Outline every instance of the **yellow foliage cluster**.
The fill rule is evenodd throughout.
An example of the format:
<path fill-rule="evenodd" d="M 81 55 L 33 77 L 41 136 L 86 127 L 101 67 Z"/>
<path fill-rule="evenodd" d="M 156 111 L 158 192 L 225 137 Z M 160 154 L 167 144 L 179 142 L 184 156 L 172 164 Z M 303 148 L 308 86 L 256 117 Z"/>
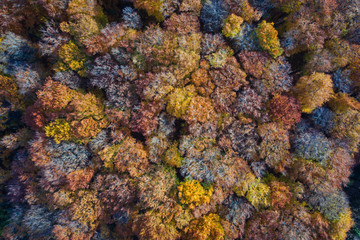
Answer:
<path fill-rule="evenodd" d="M 200 218 L 201 219 L 196 219 L 191 222 L 187 233 L 188 239 L 207 240 L 220 240 L 224 239 L 224 235 L 225 235 L 223 227 L 220 221 L 220 217 L 216 214 L 211 213 Z"/>
<path fill-rule="evenodd" d="M 278 34 L 277 30 L 273 27 L 274 23 L 267 23 L 264 19 L 259 25 L 257 29 L 256 28 L 256 33 L 258 37 L 261 48 L 269 53 L 273 58 L 277 58 L 278 56 L 282 55 L 283 51 L 283 50 L 280 45 L 280 42 L 278 38 Z"/>
<path fill-rule="evenodd" d="M 329 105 L 336 114 L 334 120 L 335 124 L 333 129 L 331 129 L 331 133 L 338 138 L 345 139 L 349 142 L 351 149 L 356 152 L 358 148 L 358 144 L 360 141 L 360 103 L 354 98 L 345 93 L 338 93 L 329 101 Z"/>
<path fill-rule="evenodd" d="M 51 122 L 44 128 L 46 136 L 54 138 L 55 142 L 58 143 L 63 140 L 70 140 L 72 137 L 72 130 L 70 125 L 66 120 L 62 119 L 56 119 L 55 121 Z"/>
<path fill-rule="evenodd" d="M 66 44 L 63 45 L 59 51 L 59 61 L 55 68 L 56 71 L 65 71 L 70 69 L 77 72 L 80 76 L 85 76 L 85 66 L 86 56 L 74 42 L 71 41 Z"/>
<path fill-rule="evenodd" d="M 186 113 L 188 109 L 188 107 L 191 101 L 195 94 L 195 89 L 193 86 L 189 86 L 185 88 L 177 88 L 169 95 L 167 99 L 168 101 L 167 107 L 166 109 L 168 113 L 178 118 L 182 118 Z"/>
<path fill-rule="evenodd" d="M 340 219 L 331 224 L 331 230 L 330 235 L 331 239 L 335 240 L 346 239 L 347 235 L 347 233 L 351 228 L 354 224 L 354 222 L 351 216 L 351 211 L 349 208 L 347 211 L 341 214 L 340 215 Z"/>
<path fill-rule="evenodd" d="M 225 37 L 234 37 L 240 32 L 241 28 L 241 24 L 242 24 L 244 20 L 241 17 L 234 14 L 232 14 L 228 16 L 224 23 L 223 27 L 222 32 Z"/>
<path fill-rule="evenodd" d="M 118 150 L 119 149 L 119 145 L 112 145 L 114 146 L 109 146 L 105 147 L 102 151 L 99 152 L 99 155 L 102 161 L 104 161 L 104 167 L 110 169 L 110 170 L 114 170 L 114 164 L 115 158 L 114 160 L 115 154 Z"/>
<path fill-rule="evenodd" d="M 200 183 L 198 180 L 184 180 L 186 181 L 180 183 L 178 187 L 178 196 L 182 204 L 186 204 L 189 205 L 189 208 L 192 209 L 199 205 L 209 203 L 211 197 L 213 193 L 213 188 L 211 185 L 210 189 L 206 190 L 204 188 Z"/>
<path fill-rule="evenodd" d="M 302 112 L 310 113 L 316 108 L 323 105 L 326 102 L 332 97 L 334 93 L 333 88 L 333 83 L 330 75 L 322 73 L 316 73 L 316 72 L 308 76 L 302 76 L 298 81 L 295 87 L 295 92 L 298 99 L 300 101 Z"/>
<path fill-rule="evenodd" d="M 270 195 L 271 191 L 269 186 L 263 183 L 262 184 L 258 178 L 250 187 L 247 192 L 246 195 L 247 200 L 256 208 L 259 209 L 259 208 L 264 207 L 270 206 L 271 202 Z"/>

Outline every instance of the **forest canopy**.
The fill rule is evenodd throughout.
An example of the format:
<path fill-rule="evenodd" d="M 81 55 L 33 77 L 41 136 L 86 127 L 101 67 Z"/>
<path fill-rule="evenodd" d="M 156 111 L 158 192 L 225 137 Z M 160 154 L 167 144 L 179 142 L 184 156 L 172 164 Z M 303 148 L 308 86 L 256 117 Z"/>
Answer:
<path fill-rule="evenodd" d="M 360 235 L 360 207 L 355 202 L 360 193 L 344 191 L 355 183 L 349 179 L 359 161 L 360 127 L 360 0 L 41 0 L 1 0 L 0 12 L 0 240 L 114 240 L 118 239 L 165 240 L 264 240 L 357 239 Z"/>

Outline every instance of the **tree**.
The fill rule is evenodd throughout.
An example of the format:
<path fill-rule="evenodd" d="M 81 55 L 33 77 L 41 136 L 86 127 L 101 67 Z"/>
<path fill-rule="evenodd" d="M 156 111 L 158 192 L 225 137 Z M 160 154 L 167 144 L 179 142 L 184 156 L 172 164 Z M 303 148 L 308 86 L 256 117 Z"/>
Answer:
<path fill-rule="evenodd" d="M 190 123 L 194 122 L 198 122 L 203 123 L 210 121 L 214 121 L 216 118 L 216 114 L 215 110 L 211 101 L 211 99 L 199 96 L 196 96 L 192 98 L 190 102 L 185 116 L 184 119 Z"/>
<path fill-rule="evenodd" d="M 347 232 L 351 229 L 354 224 L 354 223 L 350 209 L 347 209 L 345 213 L 340 214 L 340 219 L 331 224 L 331 229 L 330 236 L 334 239 L 346 239 L 347 235 Z"/>
<path fill-rule="evenodd" d="M 176 143 L 173 143 L 166 151 L 163 156 L 163 158 L 164 162 L 173 167 L 179 168 L 181 164 L 182 158 L 177 145 Z"/>
<path fill-rule="evenodd" d="M 53 122 L 51 122 L 44 128 L 46 136 L 51 137 L 53 137 L 56 143 L 60 143 L 60 141 L 65 140 L 70 140 L 71 138 L 71 129 L 70 124 L 63 119 L 57 119 Z"/>
<path fill-rule="evenodd" d="M 224 227 L 225 233 L 229 238 L 234 239 L 241 237 L 244 237 L 245 233 L 245 224 L 248 219 L 252 216 L 255 209 L 249 202 L 247 202 L 245 198 L 240 198 L 233 194 L 228 197 L 222 204 L 224 205 L 220 207 L 220 216 L 229 223 L 229 226 L 223 225 Z"/>
<path fill-rule="evenodd" d="M 258 157 L 258 152 L 257 154 L 258 148 L 257 141 L 259 140 L 259 136 L 256 131 L 254 123 L 243 124 L 239 121 L 235 121 L 230 124 L 227 128 L 223 130 L 223 132 L 220 136 L 219 141 L 219 145 L 223 148 L 232 148 L 236 152 L 243 158 L 248 161 L 255 161 Z"/>
<path fill-rule="evenodd" d="M 1 34 L 0 49 L 0 69 L 4 74 L 14 75 L 17 67 L 20 67 L 34 62 L 35 58 L 35 51 L 30 42 L 22 37 L 11 32 L 7 32 L 6 34 Z"/>
<path fill-rule="evenodd" d="M 99 199 L 98 198 L 96 193 L 87 191 L 80 191 L 78 194 L 78 200 L 71 206 L 72 218 L 74 220 L 76 220 L 83 224 L 88 226 L 92 229 L 95 229 L 98 223 L 98 220 L 101 215 L 102 211 L 102 207 Z"/>
<path fill-rule="evenodd" d="M 293 86 L 293 82 L 292 71 L 290 63 L 283 57 L 276 58 L 278 59 L 273 59 L 265 64 L 262 69 L 262 74 L 260 78 L 260 81 L 255 79 L 251 81 L 257 91 L 267 99 L 272 95 L 281 94 L 284 92 L 289 92 Z"/>
<path fill-rule="evenodd" d="M 154 67 L 158 64 L 164 66 L 168 66 L 172 63 L 176 61 L 175 56 L 176 52 L 175 51 L 178 45 L 177 44 L 176 34 L 170 31 L 166 31 L 157 26 L 154 25 L 147 27 L 144 33 L 140 38 L 140 44 L 136 47 L 137 51 L 141 54 L 142 61 L 150 68 Z"/>
<path fill-rule="evenodd" d="M 228 88 L 223 88 L 217 87 L 211 96 L 214 106 L 214 107 L 219 114 L 223 113 L 227 114 L 232 113 L 233 110 L 232 107 L 236 100 L 236 92 Z"/>
<path fill-rule="evenodd" d="M 243 67 L 246 73 L 258 79 L 262 76 L 265 67 L 271 59 L 269 55 L 263 52 L 257 51 L 251 51 L 245 50 L 240 52 L 237 56 L 238 56 L 239 60 Z"/>
<path fill-rule="evenodd" d="M 215 140 L 210 138 L 200 137 L 184 136 L 180 142 L 179 148 L 180 152 L 184 157 L 181 163 L 181 167 L 180 171 L 182 176 L 191 178 L 196 180 L 208 182 L 213 182 L 215 177 L 215 173 L 214 168 L 216 163 L 220 157 L 220 150 L 215 144 Z"/>
<path fill-rule="evenodd" d="M 354 160 L 351 156 L 348 150 L 345 149 L 340 147 L 338 147 L 334 149 L 334 153 L 331 155 L 329 163 L 329 169 L 327 169 L 327 173 L 326 175 L 328 179 L 327 181 L 335 188 L 340 189 L 345 186 L 348 183 L 351 172 L 351 170 L 354 164 Z"/>
<path fill-rule="evenodd" d="M 262 139 L 259 149 L 260 157 L 265 159 L 266 164 L 270 167 L 274 169 L 279 172 L 283 172 L 287 166 L 289 161 L 290 155 L 290 146 L 289 137 L 287 132 L 282 126 L 275 123 L 271 123 L 265 124 L 259 126 L 257 130 L 258 134 Z"/>
<path fill-rule="evenodd" d="M 121 83 L 123 79 L 120 73 L 120 66 L 113 60 L 112 59 L 110 54 L 106 54 L 103 56 L 96 57 L 91 68 L 89 72 L 90 83 L 91 85 L 99 88 L 106 89 L 110 88 L 113 84 L 119 84 Z"/>
<path fill-rule="evenodd" d="M 270 184 L 271 194 L 270 196 L 271 200 L 271 205 L 276 208 L 282 208 L 286 206 L 286 205 L 290 203 L 292 197 L 292 193 L 290 192 L 290 188 L 283 182 L 276 181 L 272 181 Z"/>
<path fill-rule="evenodd" d="M 224 38 L 221 34 L 217 33 L 205 33 L 202 39 L 201 46 L 201 54 L 204 55 L 209 55 L 221 49 L 226 47 L 226 43 Z"/>
<path fill-rule="evenodd" d="M 212 213 L 204 216 L 199 219 L 196 219 L 191 222 L 188 230 L 187 235 L 190 239 L 196 239 L 203 240 L 210 239 L 219 240 L 224 238 L 224 230 L 222 226 L 220 221 L 220 217 L 217 215 Z"/>
<path fill-rule="evenodd" d="M 138 111 L 133 114 L 133 117 L 130 123 L 130 127 L 132 131 L 140 133 L 146 136 L 148 136 L 157 129 L 158 123 L 158 115 L 161 110 L 161 105 L 157 102 L 154 101 L 149 103 L 143 102 L 141 103 Z"/>
<path fill-rule="evenodd" d="M 252 3 L 251 5 L 248 0 L 239 0 L 231 1 L 227 0 L 225 1 L 229 6 L 229 10 L 230 8 L 232 13 L 242 17 L 246 22 L 250 22 L 257 21 L 260 19 L 261 15 L 261 13 L 255 10 L 253 6 L 252 6 L 253 2 L 249 1 Z"/>
<path fill-rule="evenodd" d="M 165 21 L 164 24 L 166 27 L 166 29 L 175 33 L 182 34 L 189 34 L 193 33 L 200 32 L 200 23 L 197 16 L 193 14 L 186 13 L 183 13 L 179 14 L 172 14 L 170 18 Z"/>
<path fill-rule="evenodd" d="M 69 71 L 71 70 L 67 71 L 54 73 L 56 74 L 53 76 L 53 80 L 56 81 L 57 81 L 65 85 L 71 89 L 75 89 L 73 90 L 79 89 L 81 84 L 81 80 L 79 76 L 73 71 Z"/>
<path fill-rule="evenodd" d="M 311 239 L 316 238 L 329 239 L 325 231 L 329 231 L 327 228 L 321 229 L 325 223 L 314 221 L 311 215 L 305 207 L 296 202 L 288 209 L 280 211 L 272 210 L 263 210 L 255 214 L 248 222 L 246 226 L 246 232 L 245 237 L 248 239 L 276 239 L 280 238 L 290 240 L 298 237 L 299 236 L 304 239 Z M 322 230 L 325 235 L 317 234 Z M 315 231 L 315 227 L 319 227 L 318 231 Z"/>
<path fill-rule="evenodd" d="M 230 151 L 226 155 L 222 156 L 216 163 L 215 161 L 215 166 L 213 166 L 214 182 L 219 185 L 225 190 L 230 189 L 240 196 L 243 196 L 248 189 L 249 185 L 256 179 L 246 161 L 238 157 L 234 152 Z"/>
<path fill-rule="evenodd" d="M 63 45 L 62 46 L 59 50 L 59 61 L 56 67 L 55 66 L 55 70 L 60 71 L 72 70 L 77 72 L 80 76 L 85 76 L 86 74 L 86 68 L 85 64 L 86 60 L 86 56 L 81 50 L 74 42 L 70 41 L 69 42 Z"/>
<path fill-rule="evenodd" d="M 26 231 L 32 239 L 46 239 L 48 238 L 48 234 L 51 232 L 52 228 L 52 215 L 44 206 L 38 205 L 32 205 L 30 209 L 27 210 L 22 221 Z"/>
<path fill-rule="evenodd" d="M 96 2 L 85 0 L 70 0 L 67 9 L 68 18 L 68 22 L 62 22 L 62 27 L 61 25 L 63 31 L 68 32 L 76 38 L 76 40 L 82 43 L 88 38 L 93 36 L 99 33 L 100 28 L 106 24 L 107 18 L 102 11 L 102 7 L 98 6 Z"/>
<path fill-rule="evenodd" d="M 228 58 L 230 58 L 233 54 L 233 50 L 227 47 L 228 48 L 223 48 L 207 56 L 207 59 L 212 67 L 216 68 L 220 68 L 224 67 L 226 63 Z"/>
<path fill-rule="evenodd" d="M 314 124 L 320 128 L 320 129 L 326 133 L 330 133 L 334 126 L 335 113 L 333 111 L 326 107 L 318 107 L 312 112 L 310 117 Z"/>
<path fill-rule="evenodd" d="M 223 26 L 222 32 L 225 37 L 233 37 L 240 32 L 241 28 L 241 26 L 239 26 L 243 23 L 243 19 L 240 17 L 234 14 L 230 14 L 226 19 Z"/>
<path fill-rule="evenodd" d="M 238 53 L 242 51 L 258 51 L 261 49 L 259 43 L 259 41 L 256 35 L 256 32 L 254 31 L 255 27 L 253 24 L 245 23 L 244 23 L 241 28 L 237 35 L 236 35 L 232 38 L 231 39 L 231 45 L 237 54 Z"/>
<path fill-rule="evenodd" d="M 299 122 L 301 118 L 301 110 L 300 105 L 297 100 L 293 97 L 284 95 L 275 95 L 270 101 L 269 103 L 270 115 L 272 119 L 273 120 L 277 122 L 283 123 L 286 127 L 291 127 L 295 124 Z"/>
<path fill-rule="evenodd" d="M 247 76 L 245 72 L 241 70 L 240 66 L 241 65 L 237 62 L 235 57 L 230 57 L 226 59 L 226 63 L 222 68 L 216 69 L 210 69 L 209 73 L 215 85 L 220 88 L 225 88 L 237 91 L 243 86 L 247 85 L 249 83 L 245 80 Z"/>
<path fill-rule="evenodd" d="M 310 194 L 310 195 L 308 199 L 308 204 L 316 210 L 317 210 L 321 212 L 327 220 L 332 221 L 337 221 L 347 212 L 349 208 L 349 204 L 346 196 L 345 193 L 341 192 L 342 191 L 336 192 L 325 192 L 319 191 L 315 192 L 315 191 Z"/>
<path fill-rule="evenodd" d="M 142 144 L 137 142 L 134 138 L 127 136 L 122 139 L 120 139 L 120 143 L 118 144 L 106 146 L 103 150 L 99 152 L 100 157 L 103 162 L 104 160 L 104 166 L 111 170 L 115 169 L 121 173 L 128 172 L 130 176 L 139 177 L 147 170 L 149 166 L 148 159 L 148 155 L 144 148 Z"/>
<path fill-rule="evenodd" d="M 37 72 L 33 70 L 28 66 L 24 67 L 18 67 L 15 71 L 15 76 L 18 87 L 19 87 L 18 92 L 23 95 L 27 93 L 32 92 L 36 90 L 40 87 L 40 78 L 38 72 Z"/>
<path fill-rule="evenodd" d="M 171 221 L 170 223 L 163 220 L 160 215 L 156 212 L 148 211 L 143 214 L 137 216 L 133 225 L 134 232 L 140 236 L 140 239 L 151 239 L 168 240 L 166 239 L 172 240 L 179 239 L 180 235 L 175 226 Z"/>
<path fill-rule="evenodd" d="M 193 72 L 191 76 L 191 81 L 195 86 L 198 93 L 202 96 L 206 97 L 210 95 L 213 91 L 215 87 L 215 85 L 211 78 L 208 70 L 210 67 L 208 62 L 204 60 L 203 59 L 200 63 L 200 68 Z"/>
<path fill-rule="evenodd" d="M 350 95 L 353 93 L 353 87 L 354 85 L 351 78 L 350 79 L 351 70 L 347 69 L 338 69 L 332 76 L 335 92 L 341 92 L 346 93 Z"/>
<path fill-rule="evenodd" d="M 55 21 L 49 21 L 45 23 L 45 25 L 40 29 L 41 33 L 41 39 L 38 45 L 40 49 L 41 54 L 45 56 L 49 56 L 50 58 L 54 58 L 57 53 L 62 45 L 69 41 L 69 37 L 65 34 L 60 32 L 60 31 Z"/>
<path fill-rule="evenodd" d="M 159 165 L 158 167 L 154 167 L 146 174 L 139 178 L 138 187 L 139 192 L 138 196 L 142 204 L 142 208 L 147 209 L 145 208 L 160 209 L 163 205 L 167 205 L 168 202 L 172 202 L 172 199 L 170 197 L 170 191 L 175 188 L 176 181 L 175 176 L 175 172 L 173 168 L 166 167 Z"/>
<path fill-rule="evenodd" d="M 55 238 L 63 240 L 71 238 L 71 239 L 78 240 L 84 239 L 86 240 L 90 240 L 94 233 L 94 229 L 90 228 L 86 223 L 81 223 L 80 221 L 76 220 L 72 220 L 73 213 L 71 211 L 67 210 L 63 210 L 58 213 L 55 220 L 54 226 L 52 232 L 54 234 Z M 90 215 L 91 213 L 91 209 L 90 208 L 87 210 Z M 86 212 L 86 209 L 82 209 L 80 210 L 85 210 Z"/>
<path fill-rule="evenodd" d="M 47 135 L 56 138 L 58 142 L 62 140 L 80 140 L 87 141 L 91 138 L 96 136 L 102 129 L 108 125 L 108 121 L 105 116 L 104 107 L 101 101 L 92 93 L 83 94 L 78 91 L 73 90 L 64 85 L 49 78 L 48 80 L 40 90 L 36 93 L 38 98 L 36 102 L 26 110 L 25 118 L 25 122 L 36 129 L 45 131 Z"/>
<path fill-rule="evenodd" d="M 279 39 L 278 38 L 278 34 L 277 30 L 273 27 L 273 23 L 267 23 L 264 19 L 258 26 L 256 30 L 256 33 L 259 40 L 259 43 L 262 49 L 266 51 L 274 58 L 280 57 L 279 56 L 283 54 L 283 49 L 281 48 Z"/>
<path fill-rule="evenodd" d="M 40 17 L 43 13 L 37 5 L 38 4 L 25 2 L 21 0 L 5 0 L 2 5 L 0 17 L 0 32 L 2 33 L 6 32 L 11 31 L 17 34 L 27 35 L 29 30 L 35 26 L 41 24 Z"/>
<path fill-rule="evenodd" d="M 358 120 L 360 116 L 359 111 L 352 108 L 348 104 L 339 102 L 338 106 L 332 106 L 338 108 L 337 113 L 334 118 L 334 123 L 333 127 L 330 131 L 332 135 L 340 139 L 348 141 L 350 150 L 357 151 L 357 145 L 360 140 L 360 126 Z M 341 112 L 340 108 L 345 108 Z"/>
<path fill-rule="evenodd" d="M 15 239 L 19 237 L 25 237 L 25 232 L 21 230 L 21 222 L 24 216 L 26 209 L 20 205 L 14 205 L 9 211 L 9 215 L 8 224 L 5 225 L 1 230 L 1 235 L 3 238 L 14 239 Z M 45 219 L 44 224 L 45 222 L 45 227 L 46 229 L 46 224 L 47 222 Z"/>
<path fill-rule="evenodd" d="M 174 90 L 174 86 L 176 85 L 178 81 L 175 77 L 171 72 L 161 72 L 157 74 L 150 74 L 152 73 L 147 74 L 147 81 L 148 81 L 147 85 L 143 90 L 142 94 L 144 95 L 145 99 L 153 101 L 162 101 L 168 94 Z"/>
<path fill-rule="evenodd" d="M 137 8 L 145 10 L 149 16 L 151 16 L 155 17 L 157 21 L 161 22 L 166 18 L 168 17 L 176 10 L 180 3 L 177 1 L 169 1 L 169 0 L 162 2 L 164 1 L 156 0 L 131 0 L 134 4 L 135 8 Z"/>
<path fill-rule="evenodd" d="M 191 86 L 189 86 L 185 88 L 177 88 L 168 96 L 168 100 L 167 107 L 166 109 L 168 113 L 175 117 L 180 118 L 184 117 L 187 111 L 191 101 L 194 95 L 194 88 Z"/>
<path fill-rule="evenodd" d="M 309 76 L 303 76 L 300 78 L 295 86 L 295 91 L 297 98 L 300 102 L 302 110 L 301 112 L 310 113 L 316 108 L 321 106 L 331 98 L 333 94 L 333 84 L 330 75 L 322 73 L 314 73 Z"/>
<path fill-rule="evenodd" d="M 263 210 L 259 212 L 258 212 L 252 216 L 246 224 L 245 237 L 252 240 L 259 239 L 266 239 L 264 240 L 276 239 L 278 238 L 280 233 L 277 229 L 279 222 L 278 222 L 280 213 L 278 211 L 270 210 Z"/>
<path fill-rule="evenodd" d="M 284 37 L 283 43 L 285 54 L 289 56 L 290 55 L 298 53 L 302 51 L 318 49 L 322 48 L 326 37 L 324 36 L 326 35 L 324 31 L 321 27 L 316 21 L 313 16 L 313 11 L 307 11 L 308 9 L 304 8 L 304 10 L 300 16 L 294 13 L 287 19 L 287 30 L 284 34 L 283 39 Z"/>
<path fill-rule="evenodd" d="M 180 5 L 180 9 L 178 9 L 182 12 L 189 12 L 194 14 L 198 16 L 200 15 L 201 7 L 202 9 L 202 4 L 200 0 L 183 0 Z"/>
<path fill-rule="evenodd" d="M 132 203 L 135 197 L 135 187 L 129 178 L 125 177 L 120 178 L 115 174 L 110 174 L 106 175 L 102 174 L 96 176 L 94 183 L 94 187 L 97 192 L 102 205 L 104 210 L 108 216 L 102 216 L 102 218 L 107 219 L 107 217 L 115 215 L 119 211 L 120 211 L 122 207 L 128 204 Z M 112 221 L 106 220 L 110 222 L 115 221 L 112 219 Z"/>
<path fill-rule="evenodd" d="M 263 114 L 262 112 L 264 111 L 265 107 L 262 96 L 258 95 L 253 89 L 249 87 L 245 87 L 243 90 L 238 93 L 237 99 L 235 103 L 234 104 L 234 110 L 235 114 L 240 113 L 242 113 L 255 118 L 257 119 L 261 119 Z"/>
<path fill-rule="evenodd" d="M 320 132 L 310 130 L 310 131 L 297 135 L 294 140 L 293 145 L 295 149 L 295 153 L 300 157 L 306 159 L 317 162 L 323 166 L 327 166 L 328 162 L 327 162 L 333 151 L 331 147 L 331 142 L 327 139 L 325 135 Z"/>
<path fill-rule="evenodd" d="M 141 29 L 143 25 L 140 15 L 134 9 L 130 7 L 125 7 L 122 11 L 122 18 L 124 22 L 124 27 L 126 27 L 136 29 Z"/>
<path fill-rule="evenodd" d="M 213 189 L 211 185 L 209 189 L 204 189 L 204 187 L 200 185 L 200 182 L 196 180 L 192 180 L 188 179 L 182 182 L 181 182 L 179 186 L 177 187 L 178 191 L 178 196 L 180 200 L 181 203 L 184 204 L 189 205 L 190 210 L 191 209 L 202 204 L 206 204 L 210 203 L 210 199 L 212 195 L 213 191 Z"/>
<path fill-rule="evenodd" d="M 220 31 L 223 23 L 228 14 L 226 10 L 225 11 L 225 6 L 222 0 L 213 0 L 211 1 L 205 2 L 201 10 L 200 17 L 201 22 L 206 33 L 207 32 L 212 33 Z"/>
<path fill-rule="evenodd" d="M 251 184 L 245 196 L 248 201 L 258 210 L 261 208 L 270 206 L 271 205 L 271 201 L 270 197 L 271 191 L 270 187 L 267 184 L 263 183 L 258 179 L 253 183 Z"/>
<path fill-rule="evenodd" d="M 129 45 L 136 35 L 132 29 L 127 29 L 121 24 L 111 23 L 101 30 L 100 33 L 90 37 L 84 40 L 83 43 L 85 45 L 87 54 L 94 55 L 97 53 L 106 53 L 112 47 L 117 45 L 120 47 Z"/>
<path fill-rule="evenodd" d="M 18 87 L 16 83 L 12 78 L 1 75 L 0 76 L 0 97 L 1 101 L 7 101 L 11 104 L 13 109 L 15 109 L 20 106 L 18 105 L 22 102 L 20 102 L 20 97 L 18 93 Z"/>

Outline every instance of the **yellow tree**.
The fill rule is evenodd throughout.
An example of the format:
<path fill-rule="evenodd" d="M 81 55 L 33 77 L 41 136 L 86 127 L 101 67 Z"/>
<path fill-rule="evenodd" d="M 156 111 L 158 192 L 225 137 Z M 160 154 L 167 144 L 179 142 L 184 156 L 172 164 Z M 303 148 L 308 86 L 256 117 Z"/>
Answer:
<path fill-rule="evenodd" d="M 298 81 L 295 87 L 295 92 L 297 97 L 300 102 L 302 112 L 310 113 L 316 108 L 321 106 L 331 98 L 334 94 L 333 89 L 333 83 L 330 75 L 322 73 L 315 72 L 309 76 L 302 76 Z"/>

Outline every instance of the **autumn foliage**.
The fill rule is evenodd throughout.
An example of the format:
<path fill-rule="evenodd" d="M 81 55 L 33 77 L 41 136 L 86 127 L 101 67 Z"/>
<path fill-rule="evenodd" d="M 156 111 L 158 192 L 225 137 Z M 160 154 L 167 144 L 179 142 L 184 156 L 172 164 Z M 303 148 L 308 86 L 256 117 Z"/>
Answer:
<path fill-rule="evenodd" d="M 360 226 L 358 189 L 360 129 L 360 67 L 359 0 L 125 0 L 2 0 L 0 7 L 0 239 L 19 240 L 114 240 L 118 239 L 161 240 L 307 240 L 314 239 L 335 240 L 358 239 Z"/>

